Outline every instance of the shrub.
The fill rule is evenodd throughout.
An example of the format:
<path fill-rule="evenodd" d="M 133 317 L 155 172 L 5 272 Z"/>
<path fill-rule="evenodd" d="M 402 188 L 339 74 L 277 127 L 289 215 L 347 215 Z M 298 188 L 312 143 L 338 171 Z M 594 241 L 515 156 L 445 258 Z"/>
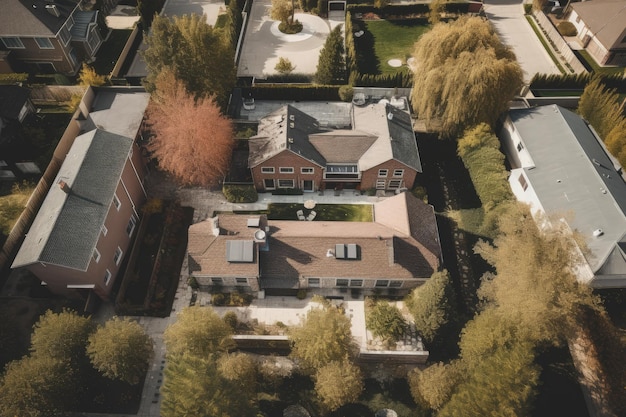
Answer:
<path fill-rule="evenodd" d="M 344 85 L 339 88 L 339 96 L 342 101 L 347 102 L 351 102 L 354 92 L 353 87 L 350 85 Z"/>
<path fill-rule="evenodd" d="M 232 311 L 227 311 L 223 317 L 223 321 L 234 331 L 237 327 L 239 322 L 236 313 Z"/>
<path fill-rule="evenodd" d="M 279 25 L 279 29 L 282 33 L 289 34 L 293 34 L 300 33 L 302 30 L 303 26 L 301 22 L 297 20 L 295 22 L 291 24 L 287 22 L 281 22 Z"/>
<path fill-rule="evenodd" d="M 295 67 L 289 59 L 283 57 L 279 57 L 279 61 L 275 66 L 275 70 L 281 74 L 282 75 L 287 75 L 291 73 L 295 70 Z"/>
<path fill-rule="evenodd" d="M 563 21 L 558 24 L 557 29 L 562 36 L 576 36 L 577 34 L 577 30 L 573 23 L 572 23 L 568 21 Z"/>
<path fill-rule="evenodd" d="M 199 288 L 199 284 L 196 278 L 197 277 L 191 276 L 188 279 L 188 285 L 193 289 L 197 289 Z"/>
<path fill-rule="evenodd" d="M 306 298 L 307 294 L 307 293 L 306 289 L 299 289 L 296 295 L 297 299 L 302 300 Z"/>
<path fill-rule="evenodd" d="M 525 14 L 531 14 L 533 7 L 533 5 L 531 4 L 525 3 L 524 6 L 524 10 Z"/>
<path fill-rule="evenodd" d="M 216 306 L 223 306 L 225 302 L 225 295 L 221 293 L 217 293 L 212 295 L 212 299 L 211 300 L 213 305 Z"/>
<path fill-rule="evenodd" d="M 252 300 L 252 296 L 253 295 L 244 293 L 236 292 L 232 292 L 230 295 L 230 302 L 229 304 L 233 306 L 246 306 L 250 304 Z"/>
<path fill-rule="evenodd" d="M 272 195 L 303 195 L 303 193 L 302 189 L 296 188 L 280 188 L 282 189 L 277 189 L 273 191 L 272 190 Z"/>
<path fill-rule="evenodd" d="M 224 195 L 228 202 L 233 203 L 252 203 L 258 201 L 258 194 L 256 190 L 253 185 L 224 185 L 222 191 Z"/>
<path fill-rule="evenodd" d="M 385 301 L 379 301 L 371 308 L 366 317 L 366 324 L 368 329 L 371 330 L 374 335 L 382 338 L 386 341 L 392 340 L 396 341 L 404 334 L 406 323 L 400 312 L 396 306 L 392 305 Z"/>

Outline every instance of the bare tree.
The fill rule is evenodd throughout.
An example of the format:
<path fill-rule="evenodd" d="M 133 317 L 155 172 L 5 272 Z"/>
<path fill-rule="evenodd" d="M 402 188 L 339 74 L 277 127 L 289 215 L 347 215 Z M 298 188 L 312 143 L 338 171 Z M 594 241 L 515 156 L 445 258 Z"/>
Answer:
<path fill-rule="evenodd" d="M 223 179 L 227 172 L 234 144 L 232 121 L 222 114 L 213 96 L 202 96 L 197 99 L 186 90 L 182 82 L 176 79 L 172 72 L 166 70 L 157 78 L 155 94 L 147 112 L 149 127 L 154 135 L 147 146 L 163 170 L 170 172 L 177 180 L 186 185 L 215 186 Z"/>

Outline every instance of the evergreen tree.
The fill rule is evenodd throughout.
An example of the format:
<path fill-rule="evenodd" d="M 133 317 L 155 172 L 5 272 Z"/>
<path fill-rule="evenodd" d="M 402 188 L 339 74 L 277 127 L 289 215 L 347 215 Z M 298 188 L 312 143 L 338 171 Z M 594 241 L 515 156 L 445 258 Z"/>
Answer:
<path fill-rule="evenodd" d="M 345 53 L 341 25 L 337 25 L 330 33 L 320 53 L 315 79 L 318 84 L 341 84 L 345 81 L 346 74 Z"/>
<path fill-rule="evenodd" d="M 318 369 L 315 375 L 315 390 L 324 405 L 331 411 L 333 411 L 346 404 L 357 401 L 362 392 L 364 387 L 362 374 L 359 368 L 348 360 L 341 361 L 333 361 Z"/>

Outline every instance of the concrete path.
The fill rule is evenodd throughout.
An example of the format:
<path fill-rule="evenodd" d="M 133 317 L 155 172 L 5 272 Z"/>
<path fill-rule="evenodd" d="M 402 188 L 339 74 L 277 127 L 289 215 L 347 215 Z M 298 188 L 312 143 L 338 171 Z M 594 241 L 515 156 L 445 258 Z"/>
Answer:
<path fill-rule="evenodd" d="M 503 43 L 511 47 L 516 55 L 518 61 L 524 72 L 524 81 L 529 82 L 536 73 L 551 74 L 560 74 L 560 71 L 539 40 L 524 15 L 523 0 L 486 0 L 484 6 L 487 17 L 494 26 Z"/>
<path fill-rule="evenodd" d="M 270 19 L 271 0 L 254 0 L 250 14 L 238 68 L 238 76 L 252 76 L 263 79 L 266 75 L 276 74 L 275 67 L 281 57 L 289 59 L 295 67 L 294 73 L 314 74 L 316 70 L 319 54 L 330 31 L 330 26 L 327 21 L 314 15 L 301 13 L 296 13 L 295 18 L 303 23 L 303 30 L 300 34 L 288 35 L 282 34 L 278 29 L 279 22 Z"/>

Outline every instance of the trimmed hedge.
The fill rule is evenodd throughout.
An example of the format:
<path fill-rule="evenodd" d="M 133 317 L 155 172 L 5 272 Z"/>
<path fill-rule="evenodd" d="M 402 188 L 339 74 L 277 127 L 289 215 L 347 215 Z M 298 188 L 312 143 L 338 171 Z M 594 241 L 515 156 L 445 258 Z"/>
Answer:
<path fill-rule="evenodd" d="M 231 185 L 227 184 L 223 186 L 222 192 L 229 203 L 252 203 L 258 201 L 258 194 L 256 190 L 253 185 Z"/>
<path fill-rule="evenodd" d="M 353 13 L 360 13 L 364 14 L 369 13 L 374 13 L 378 15 L 382 18 L 401 17 L 420 15 L 427 16 L 430 12 L 428 3 L 407 4 L 397 5 L 390 5 L 380 8 L 375 7 L 373 4 L 351 4 L 349 0 L 347 10 Z M 444 3 L 444 10 L 446 13 L 465 14 L 469 12 L 469 3 Z"/>
<path fill-rule="evenodd" d="M 568 21 L 563 21 L 558 24 L 557 29 L 562 36 L 576 36 L 577 34 L 577 30 L 573 23 L 572 23 Z"/>
<path fill-rule="evenodd" d="M 300 83 L 304 84 L 308 84 L 312 83 L 312 75 L 299 73 L 291 73 L 289 74 L 283 74 L 267 75 L 265 79 L 255 79 L 255 84 L 266 84 L 281 83 L 286 84 L 291 83 L 296 84 Z"/>
<path fill-rule="evenodd" d="M 366 87 L 381 87 L 390 88 L 395 87 L 410 88 L 413 84 L 413 76 L 411 72 L 405 70 L 390 74 L 361 74 L 357 71 L 353 71 L 350 76 L 350 84 L 352 85 Z"/>
<path fill-rule="evenodd" d="M 0 84 L 13 84 L 26 82 L 28 78 L 28 74 L 26 73 L 8 73 L 4 74 L 0 74 Z"/>
<path fill-rule="evenodd" d="M 599 76 L 603 84 L 610 89 L 614 89 L 621 94 L 626 94 L 626 79 L 620 74 L 612 74 L 608 75 L 589 73 L 581 73 L 579 74 L 564 74 L 566 75 L 554 74 L 549 75 L 543 74 L 536 74 L 532 79 L 530 83 L 530 89 L 567 89 L 569 90 L 584 89 L 594 76 Z"/>
<path fill-rule="evenodd" d="M 339 101 L 340 99 L 338 91 L 340 86 L 301 85 L 266 84 L 257 84 L 249 89 L 255 99 L 260 100 L 282 100 L 288 97 L 292 100 L 297 101 Z"/>

